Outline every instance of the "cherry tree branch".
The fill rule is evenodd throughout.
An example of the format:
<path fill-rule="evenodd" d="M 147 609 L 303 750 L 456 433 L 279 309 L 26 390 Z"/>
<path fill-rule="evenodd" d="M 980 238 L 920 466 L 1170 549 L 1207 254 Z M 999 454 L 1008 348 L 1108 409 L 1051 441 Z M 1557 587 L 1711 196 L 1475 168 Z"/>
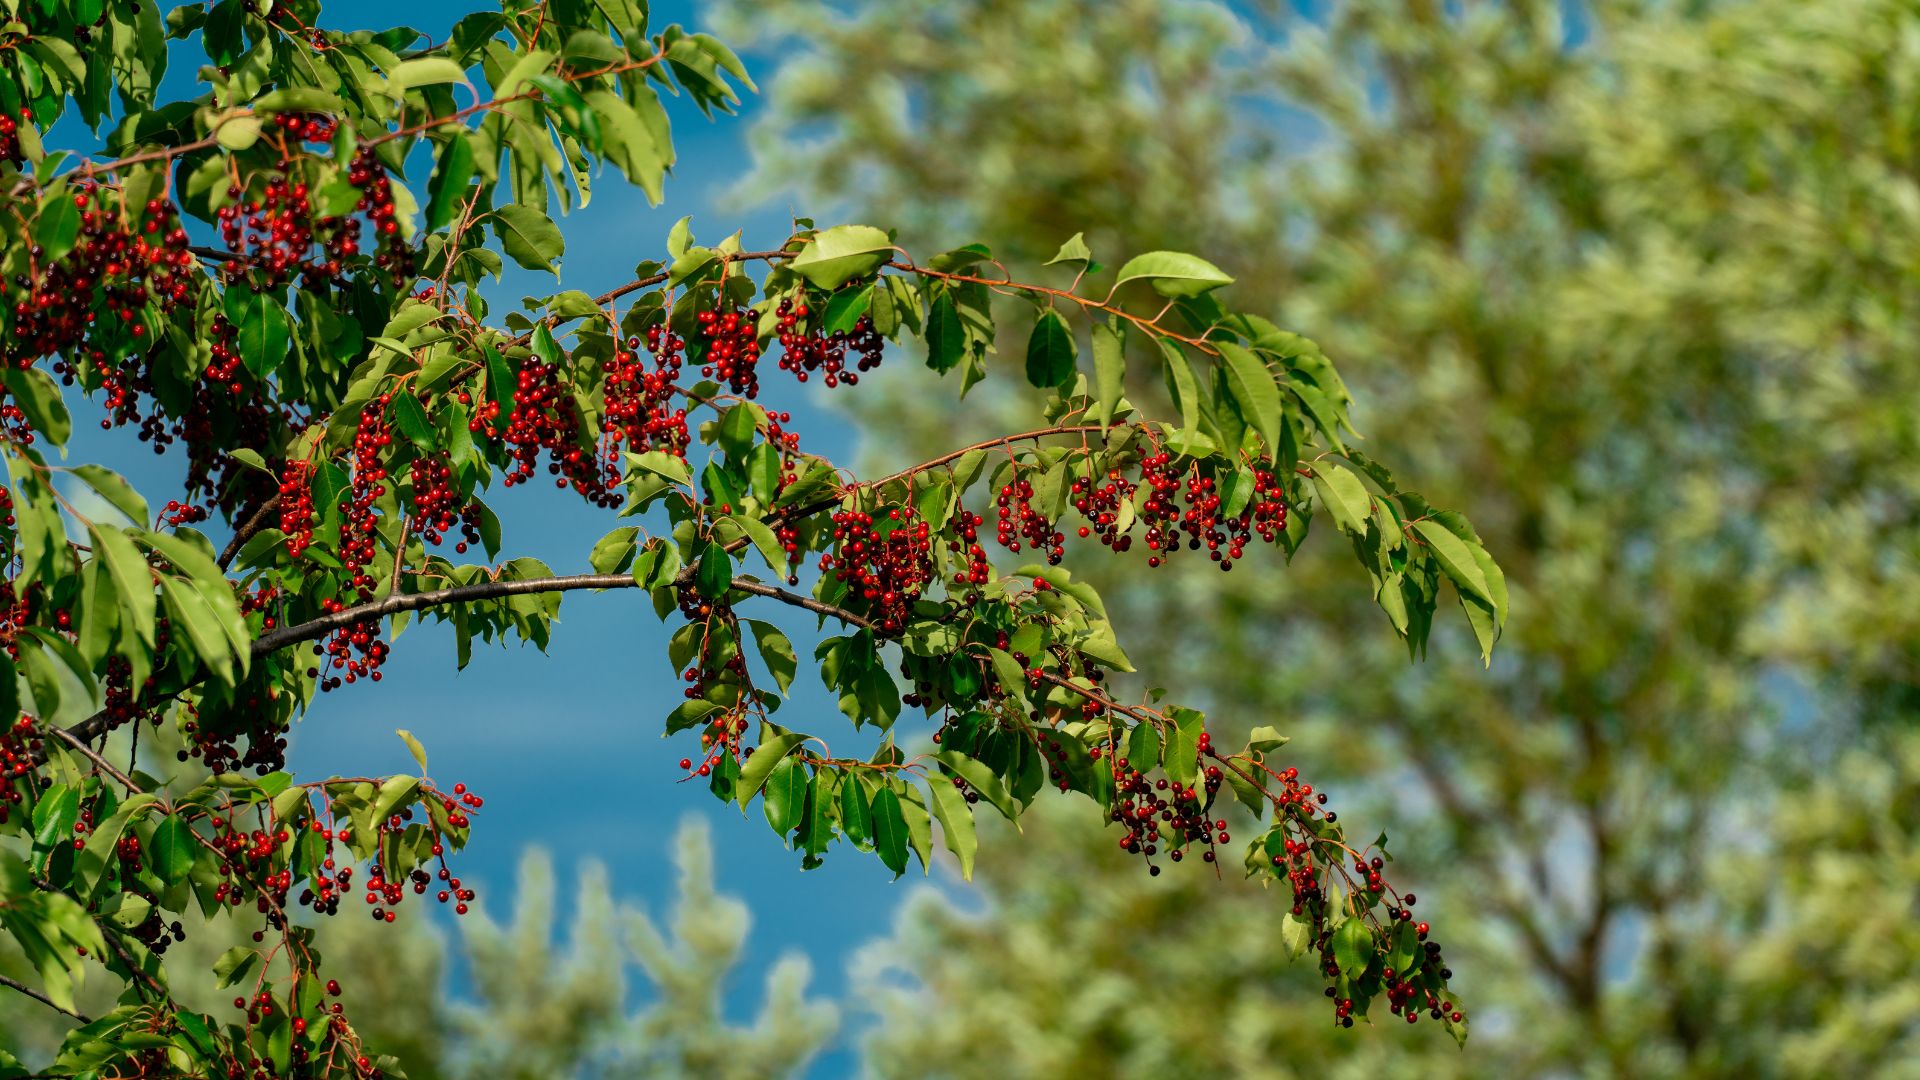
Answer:
<path fill-rule="evenodd" d="M 6 986 L 40 1002 L 45 1005 L 84 1024 L 91 1023 L 90 1018 L 83 1014 L 59 1005 L 41 991 L 0 973 L 0 986 Z"/>

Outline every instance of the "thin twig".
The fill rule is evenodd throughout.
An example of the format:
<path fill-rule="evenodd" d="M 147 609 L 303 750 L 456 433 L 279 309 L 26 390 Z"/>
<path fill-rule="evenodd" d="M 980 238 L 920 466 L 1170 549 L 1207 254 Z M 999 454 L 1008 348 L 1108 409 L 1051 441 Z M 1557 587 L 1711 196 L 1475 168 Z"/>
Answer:
<path fill-rule="evenodd" d="M 15 990 L 42 1003 L 51 1008 L 84 1024 L 91 1023 L 91 1019 L 79 1012 L 63 1007 L 55 1002 L 43 992 L 4 975 L 0 975 L 0 984 Z"/>

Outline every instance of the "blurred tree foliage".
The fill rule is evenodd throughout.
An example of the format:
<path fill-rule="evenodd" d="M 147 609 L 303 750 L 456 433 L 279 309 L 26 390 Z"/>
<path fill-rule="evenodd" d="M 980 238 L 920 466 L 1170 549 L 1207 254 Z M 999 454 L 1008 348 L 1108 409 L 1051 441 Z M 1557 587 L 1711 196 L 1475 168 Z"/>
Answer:
<path fill-rule="evenodd" d="M 603 867 L 587 863 L 570 895 L 574 907 L 563 950 L 558 948 L 555 875 L 549 858 L 536 849 L 522 857 L 511 923 L 497 923 L 481 908 L 456 923 L 459 935 L 451 950 L 441 929 L 418 917 L 381 927 L 361 917 L 322 920 L 315 933 L 335 964 L 344 1002 L 364 1036 L 401 1060 L 409 1080 L 473 1077 L 532 1080 L 560 1077 L 648 1080 L 775 1077 L 799 1074 L 839 1028 L 839 1009 L 805 994 L 810 971 L 804 957 L 785 956 L 771 968 L 760 1013 L 746 1027 L 728 1023 L 722 993 L 741 956 L 750 920 L 744 904 L 715 892 L 710 837 L 703 823 L 691 818 L 677 836 L 678 891 L 670 924 L 662 925 L 643 911 L 615 904 Z M 199 986 L 176 976 L 175 995 L 187 1007 L 216 1012 L 235 992 L 214 986 L 214 960 L 250 932 L 223 916 L 189 929 L 187 941 L 170 951 L 179 973 L 202 972 Z M 0 1041 L 28 1061 L 49 1058 L 67 1032 L 58 1015 L 12 994 L 0 999 Z M 96 1015 L 111 1007 L 111 988 L 102 981 L 80 996 L 81 1011 Z M 0 973 L 22 977 L 30 973 L 16 948 L 0 944 Z M 643 978 L 642 1004 L 630 1011 L 627 971 L 636 962 Z"/>
<path fill-rule="evenodd" d="M 866 0 L 853 4 L 741 0 L 723 6 L 731 35 L 789 49 L 758 133 L 759 168 L 747 196 L 843 197 L 898 223 L 912 246 L 1085 231 L 1096 253 L 1164 246 L 1215 251 L 1261 305 L 1314 332 L 1368 401 L 1360 427 L 1447 416 L 1411 454 L 1437 502 L 1467 503 L 1513 584 L 1513 616 L 1491 674 L 1462 662 L 1409 667 L 1338 568 L 1337 536 L 1307 544 L 1307 572 L 1131 573 L 1127 621 L 1217 693 L 1215 712 L 1278 723 L 1305 775 L 1375 796 L 1428 912 L 1488 911 L 1448 952 L 1481 1010 L 1473 1042 L 1307 1031 L 1282 996 L 1310 992 L 1264 927 L 1271 901 L 1187 870 L 1154 881 L 1083 846 L 1096 822 L 1057 815 L 990 861 L 984 921 L 923 904 L 906 918 L 875 986 L 914 985 L 880 1001 L 875 1066 L 897 1075 L 1375 1074 L 1920 1075 L 1916 705 L 1920 704 L 1920 5 L 1904 0 L 1443 4 L 1433 0 L 1230 6 L 1153 0 Z M 951 440 L 957 415 L 904 393 L 852 402 L 901 444 Z M 1031 267 L 1050 245 L 995 253 Z M 1473 648 L 1456 634 L 1434 647 L 1464 659 Z"/>

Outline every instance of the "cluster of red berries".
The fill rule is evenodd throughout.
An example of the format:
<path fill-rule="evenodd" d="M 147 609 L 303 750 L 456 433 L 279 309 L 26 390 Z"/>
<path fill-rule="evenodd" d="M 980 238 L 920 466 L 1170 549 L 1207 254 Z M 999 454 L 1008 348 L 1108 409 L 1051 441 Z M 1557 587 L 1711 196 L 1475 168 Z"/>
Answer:
<path fill-rule="evenodd" d="M 348 577 L 347 586 L 353 601 L 363 603 L 373 598 L 377 583 L 370 570 L 378 554 L 376 503 L 385 495 L 388 476 L 382 458 L 393 437 L 385 416 L 392 396 L 384 393 L 361 412 L 356 428 L 350 484 L 338 507 L 341 517 L 338 557 Z M 336 629 L 321 646 L 321 667 L 310 670 L 324 692 L 365 677 L 378 683 L 390 647 L 379 639 L 380 626 L 378 617 L 358 620 Z M 298 470 L 290 463 L 289 478 L 309 485 L 306 489 L 282 484 L 282 522 L 290 520 L 287 502 L 311 507 L 310 468 Z M 306 511 L 304 526 L 296 510 L 290 523 L 305 531 L 288 534 L 299 537 L 301 551 L 311 542 L 313 510 Z M 324 614 L 337 614 L 349 607 L 348 601 L 337 597 L 322 601 Z"/>
<path fill-rule="evenodd" d="M 996 541 L 1013 553 L 1021 551 L 1023 541 L 1036 551 L 1045 551 L 1049 564 L 1058 565 L 1064 557 L 1065 534 L 1056 529 L 1055 524 L 1032 505 L 1034 490 L 1028 479 L 1014 479 L 1002 487 L 996 498 L 998 516 Z"/>
<path fill-rule="evenodd" d="M 174 527 L 193 524 L 206 520 L 210 514 L 204 507 L 169 499 L 160 517 L 168 525 Z"/>
<path fill-rule="evenodd" d="M 176 752 L 176 760 L 183 761 L 198 757 L 212 774 L 240 773 L 250 768 L 259 776 L 283 769 L 288 745 L 283 726 L 269 707 L 269 701 L 255 692 L 239 698 L 228 707 L 216 708 L 203 701 L 198 707 L 188 706 L 191 716 L 180 725 L 188 747 Z M 239 749 L 244 740 L 246 750 Z"/>
<path fill-rule="evenodd" d="M 292 138 L 305 143 L 326 143 L 331 141 L 337 132 L 338 124 L 334 118 L 319 114 L 283 113 L 274 118 L 275 126 Z"/>
<path fill-rule="evenodd" d="M 870 318 L 861 315 L 851 331 L 839 330 L 828 333 L 805 327 L 811 313 L 807 305 L 783 299 L 777 309 L 777 336 L 784 352 L 777 366 L 792 373 L 804 384 L 815 371 L 822 372 L 822 381 L 829 387 L 858 384 L 858 373 L 872 370 L 880 364 L 885 341 L 874 328 Z M 857 356 L 851 370 L 847 363 L 849 350 Z"/>
<path fill-rule="evenodd" d="M 1188 550 L 1205 549 L 1222 570 L 1230 570 L 1253 536 L 1272 544 L 1285 530 L 1287 508 L 1282 484 L 1270 469 L 1254 469 L 1254 489 L 1245 508 L 1235 517 L 1221 515 L 1221 499 L 1214 478 L 1192 468 L 1184 478 L 1173 475 L 1168 468 L 1173 456 L 1164 451 L 1142 459 L 1142 477 L 1152 491 L 1138 510 L 1139 518 L 1147 527 L 1146 544 L 1156 554 L 1148 558 L 1149 566 L 1159 566 L 1180 549 L 1183 539 Z M 1184 487 L 1186 509 L 1181 511 L 1177 498 Z"/>
<path fill-rule="evenodd" d="M 645 331 L 645 345 L 653 361 L 650 371 L 640 356 L 641 337 L 629 337 L 607 368 L 604 393 L 605 403 L 602 424 L 605 472 L 610 475 L 618 474 L 618 456 L 622 447 L 637 454 L 656 449 L 683 458 L 690 441 L 684 404 L 676 408 L 673 400 L 684 357 L 684 340 L 658 323 Z"/>
<path fill-rule="evenodd" d="M 20 124 L 32 124 L 30 109 L 23 107 L 19 110 L 18 119 L 0 114 L 0 161 L 17 166 L 25 162 L 24 149 L 18 134 Z"/>
<path fill-rule="evenodd" d="M 581 413 L 559 366 L 532 357 L 518 370 L 510 415 L 502 431 L 495 422 L 485 425 L 486 434 L 504 440 L 513 463 L 503 479 L 507 486 L 521 485 L 533 479 L 542 452 L 548 456 L 547 471 L 558 489 L 572 488 L 599 508 L 618 507 L 621 497 L 611 488 L 615 476 L 602 466 L 601 459 L 587 443 Z"/>
<path fill-rule="evenodd" d="M 985 518 L 959 507 L 953 514 L 948 523 L 948 533 L 950 542 L 957 547 L 964 544 L 967 566 L 953 577 L 952 584 L 956 589 L 987 583 L 991 574 L 984 547 L 978 541 L 978 532 Z"/>
<path fill-rule="evenodd" d="M 1130 522 L 1122 529 L 1121 506 L 1131 498 L 1136 488 L 1118 469 L 1111 469 L 1097 482 L 1090 469 L 1086 477 L 1073 479 L 1070 491 L 1071 506 L 1091 523 L 1078 527 L 1078 537 L 1086 538 L 1097 533 L 1101 544 L 1117 552 L 1127 552 L 1131 547 Z"/>
<path fill-rule="evenodd" d="M 277 177 L 266 184 L 259 198 L 226 204 L 217 212 L 217 225 L 230 256 L 221 268 L 225 280 L 231 288 L 248 284 L 260 291 L 281 290 L 298 274 L 304 287 L 318 290 L 339 279 L 349 261 L 360 253 L 360 225 L 352 216 L 315 216 L 308 184 Z M 227 197 L 238 201 L 243 191 L 237 186 L 227 188 Z M 368 183 L 354 185 L 364 189 Z"/>
<path fill-rule="evenodd" d="M 820 569 L 847 584 L 852 595 L 862 600 L 878 632 L 893 635 L 903 630 L 910 619 L 913 605 L 933 576 L 934 569 L 929 526 L 912 507 L 892 507 L 879 518 L 857 510 L 837 510 L 832 517 L 834 548 L 820 559 Z"/>
<path fill-rule="evenodd" d="M 1125 757 L 1096 746 L 1089 754 L 1096 761 L 1106 758 L 1116 793 L 1109 817 L 1127 830 L 1118 842 L 1121 850 L 1146 858 L 1150 875 L 1157 875 L 1160 868 L 1151 861 L 1159 852 L 1160 840 L 1170 832 L 1168 858 L 1174 862 L 1181 862 L 1190 848 L 1200 845 L 1202 861 L 1216 862 L 1216 845 L 1231 842 L 1225 819 L 1210 820 L 1208 816 L 1224 778 L 1218 766 L 1210 766 L 1202 772 L 1200 786 L 1181 787 L 1165 777 L 1150 779 Z"/>
<path fill-rule="evenodd" d="M 465 553 L 470 545 L 479 543 L 480 510 L 478 504 L 463 495 L 443 452 L 414 459 L 410 467 L 412 512 L 409 519 L 410 527 L 422 536 L 424 541 L 437 546 L 457 525 L 463 538 L 455 544 L 455 553 Z"/>
<path fill-rule="evenodd" d="M 287 536 L 288 551 L 291 557 L 298 559 L 312 542 L 314 528 L 320 519 L 312 500 L 312 480 L 317 470 L 313 462 L 305 460 L 288 461 L 283 470 L 278 495 L 279 530 Z"/>
<path fill-rule="evenodd" d="M 13 812 L 13 808 L 22 804 L 26 796 L 19 781 L 35 768 L 44 751 L 44 740 L 32 718 L 22 714 L 11 724 L 0 728 L 0 824 L 6 823 Z"/>
<path fill-rule="evenodd" d="M 374 228 L 377 245 L 374 266 L 390 273 L 395 288 L 402 288 L 415 276 L 414 252 L 399 241 L 398 225 L 390 180 L 371 146 L 362 146 L 350 162 L 347 177 L 349 183 L 362 192 L 355 209 L 366 215 Z"/>
<path fill-rule="evenodd" d="M 187 234 L 170 202 L 156 198 L 139 207 L 94 205 L 104 190 L 88 187 L 70 196 L 81 220 L 73 248 L 55 262 L 37 265 L 0 284 L 0 299 L 10 300 L 12 331 L 0 345 L 0 358 L 13 367 L 26 367 L 36 357 L 89 355 L 84 343 L 92 340 L 100 364 L 110 355 L 143 350 L 149 305 L 174 306 L 189 300 L 191 256 Z M 55 371 L 71 374 L 64 360 Z"/>
<path fill-rule="evenodd" d="M 757 331 L 759 313 L 752 309 L 723 312 L 701 311 L 697 317 L 699 334 L 704 346 L 702 376 L 722 382 L 735 394 L 748 398 L 757 396 L 759 385 L 756 368 L 761 355 Z"/>
<path fill-rule="evenodd" d="M 110 727 L 114 728 L 144 718 L 157 725 L 161 710 L 141 703 L 152 700 L 150 695 L 155 686 L 155 679 L 150 673 L 137 693 L 131 684 L 132 670 L 130 663 L 123 657 L 115 655 L 107 659 L 103 707 Z M 155 653 L 162 655 L 169 644 L 170 628 L 164 632 L 156 626 Z"/>

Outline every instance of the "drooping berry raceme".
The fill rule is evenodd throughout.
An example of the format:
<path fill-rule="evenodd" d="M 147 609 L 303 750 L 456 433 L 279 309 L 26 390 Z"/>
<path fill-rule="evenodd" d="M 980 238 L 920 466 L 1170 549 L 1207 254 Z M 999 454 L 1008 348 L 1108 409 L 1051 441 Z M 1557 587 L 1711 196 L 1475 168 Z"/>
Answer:
<path fill-rule="evenodd" d="M 998 517 L 996 541 L 1013 553 L 1020 551 L 1023 541 L 1034 550 L 1044 552 L 1049 563 L 1055 565 L 1060 563 L 1064 555 L 1065 534 L 1056 530 L 1054 523 L 1032 505 L 1034 488 L 1028 479 L 1015 479 L 1002 487 L 996 498 Z"/>
<path fill-rule="evenodd" d="M 444 452 L 437 452 L 417 458 L 411 463 L 409 476 L 412 508 L 409 518 L 409 528 L 429 544 L 438 545 L 457 525 L 463 538 L 455 544 L 455 553 L 465 553 L 471 545 L 479 544 L 479 507 L 463 495 Z"/>
<path fill-rule="evenodd" d="M 312 542 L 314 529 L 320 518 L 312 500 L 312 481 L 315 471 L 314 462 L 303 460 L 288 461 L 283 471 L 278 493 L 279 530 L 287 536 L 288 553 L 295 559 L 299 559 Z"/>
<path fill-rule="evenodd" d="M 555 478 L 556 488 L 571 488 L 597 506 L 608 508 L 619 506 L 620 498 L 613 488 L 619 477 L 608 470 L 587 435 L 571 384 L 564 378 L 560 366 L 530 357 L 517 372 L 511 411 L 503 428 L 497 420 L 485 427 L 486 434 L 503 439 L 513 463 L 503 478 L 507 487 L 523 484 L 534 478 L 541 454 L 548 456 L 547 473 Z"/>
<path fill-rule="evenodd" d="M 622 449 L 636 453 L 657 450 L 684 458 L 690 441 L 684 400 L 679 400 L 676 385 L 683 363 L 685 347 L 680 337 L 658 323 L 646 329 L 644 342 L 652 363 L 650 369 L 640 355 L 641 337 L 628 337 L 624 348 L 617 350 L 606 371 L 602 425 L 602 458 L 604 475 L 619 475 L 619 454 Z"/>
<path fill-rule="evenodd" d="M 905 628 L 914 604 L 935 574 L 930 529 L 912 507 L 889 507 L 876 516 L 856 510 L 838 510 L 832 517 L 834 547 L 820 560 L 820 568 L 848 586 L 851 595 L 859 600 L 882 634 L 896 634 Z"/>
<path fill-rule="evenodd" d="M 819 372 L 826 386 L 857 385 L 859 373 L 874 370 L 881 361 L 885 342 L 866 315 L 857 319 L 852 329 L 827 332 L 806 326 L 812 312 L 808 305 L 783 299 L 777 309 L 777 336 L 783 351 L 778 367 L 794 373 L 799 382 L 807 382 L 813 373 Z M 850 370 L 847 362 L 850 350 L 857 357 Z"/>
<path fill-rule="evenodd" d="M 750 399 L 758 396 L 759 384 L 756 368 L 761 354 L 757 333 L 759 313 L 752 309 L 741 311 L 701 311 L 697 317 L 700 335 L 704 346 L 701 375 L 719 381 L 735 394 Z"/>

